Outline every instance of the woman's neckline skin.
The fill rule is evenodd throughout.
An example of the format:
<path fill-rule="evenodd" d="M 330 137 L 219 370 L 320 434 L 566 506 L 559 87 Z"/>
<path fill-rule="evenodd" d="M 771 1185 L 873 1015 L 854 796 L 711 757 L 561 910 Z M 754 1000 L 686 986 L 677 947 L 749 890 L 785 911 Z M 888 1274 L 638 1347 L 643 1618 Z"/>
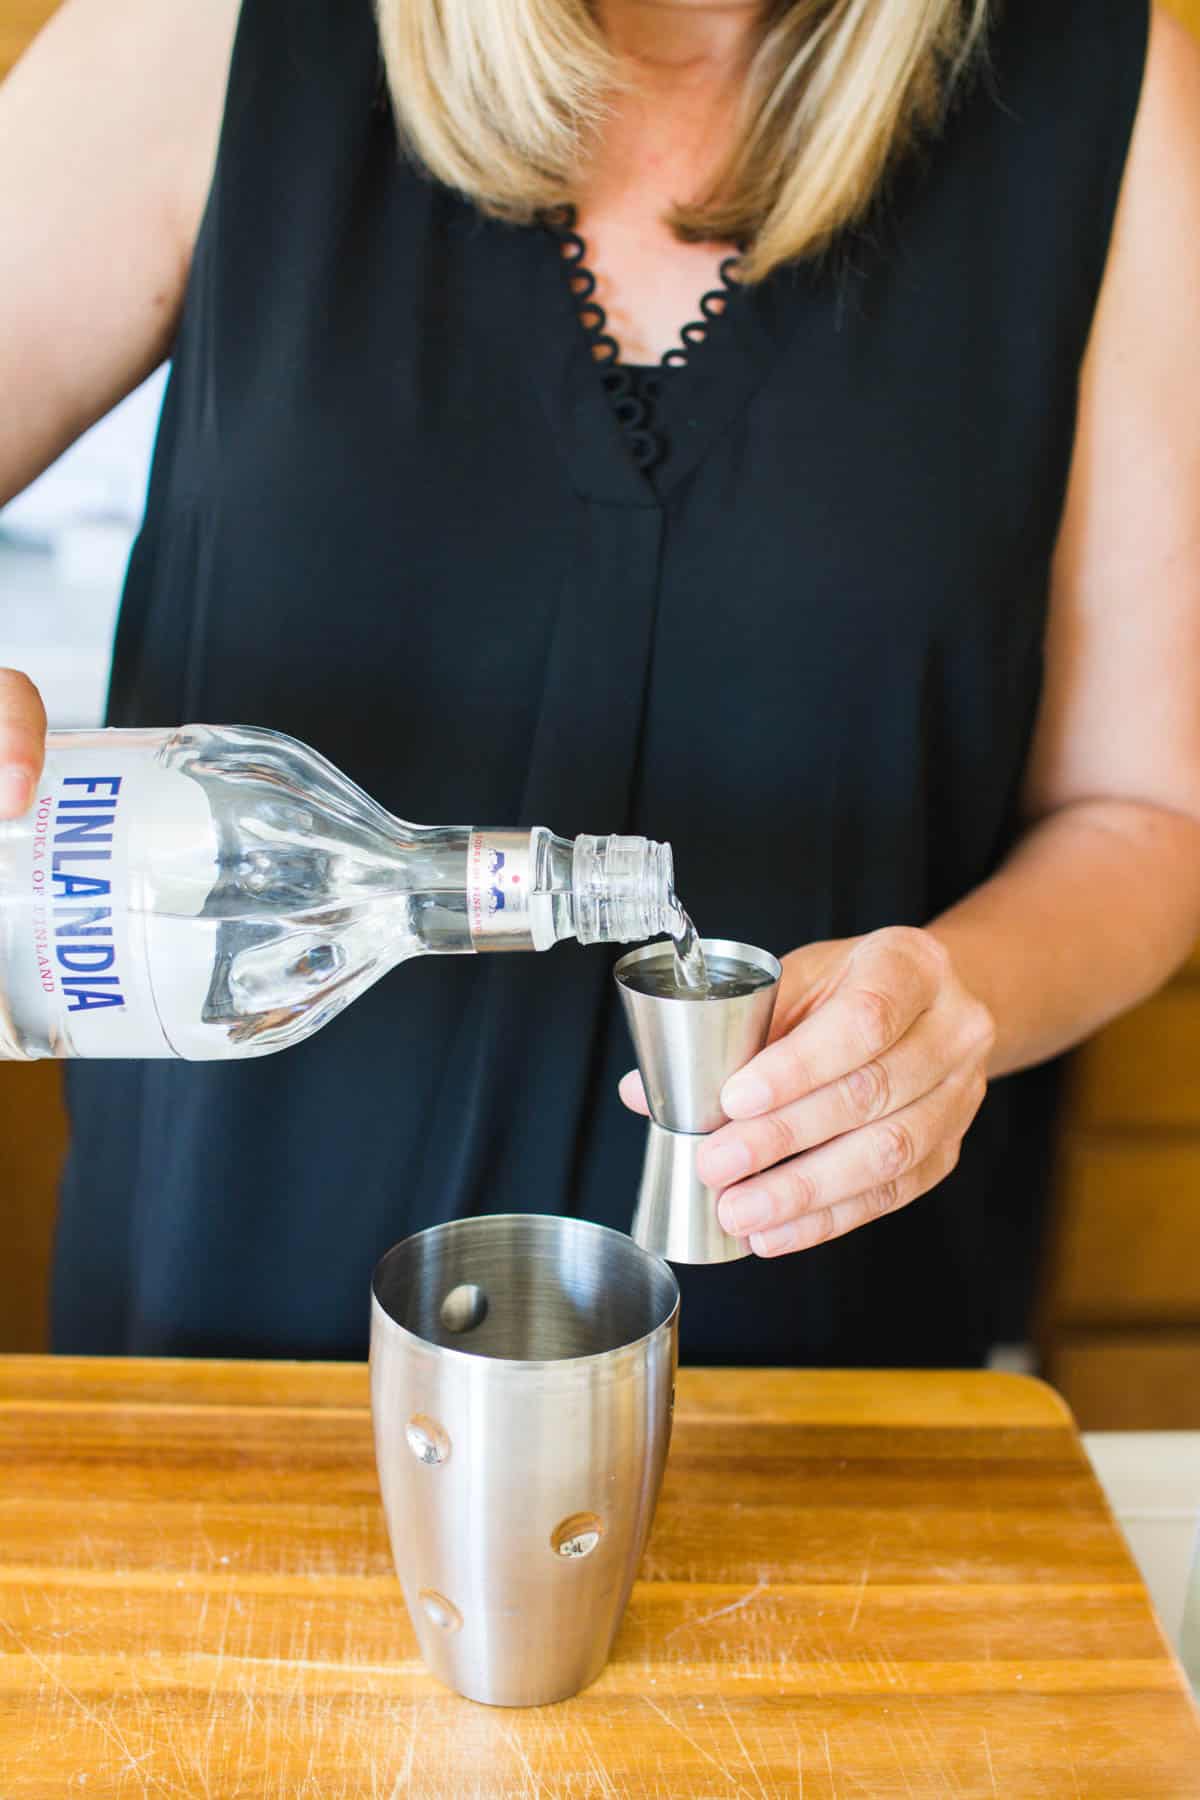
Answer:
<path fill-rule="evenodd" d="M 711 183 L 733 142 L 743 79 L 761 8 L 754 0 L 601 0 L 600 20 L 615 54 L 621 83 L 576 197 L 574 227 L 584 243 L 586 264 L 595 277 L 595 295 L 626 365 L 653 366 L 679 344 L 682 327 L 698 319 L 701 296 L 721 288 L 721 265 L 735 248 L 727 243 L 683 244 L 665 221 L 673 205 L 698 198 Z"/>

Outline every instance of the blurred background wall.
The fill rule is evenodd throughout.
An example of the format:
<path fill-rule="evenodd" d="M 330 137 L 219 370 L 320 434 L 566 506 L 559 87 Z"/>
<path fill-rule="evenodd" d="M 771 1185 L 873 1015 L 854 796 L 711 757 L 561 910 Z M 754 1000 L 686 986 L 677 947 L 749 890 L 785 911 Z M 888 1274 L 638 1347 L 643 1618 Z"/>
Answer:
<path fill-rule="evenodd" d="M 1034 1348 L 1016 1349 L 1015 1360 L 1031 1356 L 1064 1393 L 1087 1429 L 1200 1427 L 1200 954 L 1164 993 L 1104 1033 L 1074 1059 L 1055 1182 L 1055 1200 Z M 121 573 L 140 512 L 146 467 L 162 384 L 159 376 L 84 439 L 54 470 L 0 517 L 0 663 L 27 668 L 44 688 L 55 724 L 90 724 L 100 716 Z M 56 1066 L 6 1065 L 0 1075 L 0 1351 L 43 1348 L 45 1304 L 56 1180 L 66 1137 Z M 0 0 L 0 75 L 53 9 L 53 0 Z M 1174 9 L 1200 32 L 1200 0 L 1172 0 Z"/>

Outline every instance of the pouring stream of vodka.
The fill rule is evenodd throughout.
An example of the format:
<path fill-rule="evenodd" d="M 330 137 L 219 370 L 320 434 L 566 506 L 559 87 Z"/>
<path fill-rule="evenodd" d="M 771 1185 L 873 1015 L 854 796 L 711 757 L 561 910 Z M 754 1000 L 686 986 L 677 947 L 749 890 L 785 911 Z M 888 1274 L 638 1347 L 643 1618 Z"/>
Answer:
<path fill-rule="evenodd" d="M 670 902 L 674 910 L 674 927 L 672 931 L 674 976 L 677 986 L 707 993 L 710 984 L 701 943 L 692 921 L 672 891 Z"/>

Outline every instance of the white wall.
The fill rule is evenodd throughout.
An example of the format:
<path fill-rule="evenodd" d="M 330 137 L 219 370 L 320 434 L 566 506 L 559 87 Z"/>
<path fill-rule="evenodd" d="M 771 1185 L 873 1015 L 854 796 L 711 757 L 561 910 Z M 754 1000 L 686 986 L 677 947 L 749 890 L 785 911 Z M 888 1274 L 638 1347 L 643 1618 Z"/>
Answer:
<path fill-rule="evenodd" d="M 162 370 L 85 435 L 59 461 L 0 514 L 0 665 L 24 669 L 42 689 L 52 725 L 95 725 L 101 720 L 108 680 L 113 632 L 128 553 L 142 515 L 151 448 L 166 380 Z"/>

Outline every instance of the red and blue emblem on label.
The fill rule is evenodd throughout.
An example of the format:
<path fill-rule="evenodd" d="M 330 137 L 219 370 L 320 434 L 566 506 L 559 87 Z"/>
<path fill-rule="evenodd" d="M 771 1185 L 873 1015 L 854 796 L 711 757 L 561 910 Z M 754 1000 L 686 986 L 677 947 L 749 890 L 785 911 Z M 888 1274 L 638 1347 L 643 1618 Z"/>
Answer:
<path fill-rule="evenodd" d="M 530 948 L 529 895 L 530 839 L 529 832 L 497 831 L 473 831 L 469 838 L 467 880 L 468 915 L 472 939 L 476 946 L 492 949 Z"/>

